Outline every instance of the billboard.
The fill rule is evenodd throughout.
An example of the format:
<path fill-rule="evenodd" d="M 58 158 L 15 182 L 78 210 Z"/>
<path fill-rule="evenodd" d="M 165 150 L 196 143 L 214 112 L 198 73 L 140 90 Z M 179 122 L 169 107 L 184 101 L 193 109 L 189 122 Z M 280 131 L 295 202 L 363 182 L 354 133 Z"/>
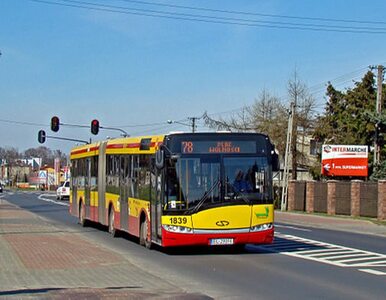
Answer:
<path fill-rule="evenodd" d="M 322 145 L 322 175 L 329 176 L 361 176 L 368 177 L 368 146 L 358 145 Z"/>

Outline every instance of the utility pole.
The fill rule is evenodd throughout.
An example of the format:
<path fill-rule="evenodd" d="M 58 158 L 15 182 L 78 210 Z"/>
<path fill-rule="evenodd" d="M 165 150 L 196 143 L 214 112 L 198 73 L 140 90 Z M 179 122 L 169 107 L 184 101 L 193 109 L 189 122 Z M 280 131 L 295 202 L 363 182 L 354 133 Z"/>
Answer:
<path fill-rule="evenodd" d="M 202 118 L 202 116 L 200 117 L 189 117 L 187 118 L 191 121 L 192 133 L 195 133 L 196 131 L 196 120 L 198 120 Z"/>
<path fill-rule="evenodd" d="M 383 75 L 383 71 L 384 69 L 382 65 L 378 65 L 377 70 L 377 89 L 376 108 L 376 112 L 377 116 L 379 116 L 382 110 L 382 93 Z M 374 150 L 374 165 L 376 165 L 380 163 L 380 146 L 378 143 L 379 128 L 379 124 L 375 124 L 375 129 Z"/>
<path fill-rule="evenodd" d="M 293 128 L 293 123 L 295 108 L 295 103 L 291 101 L 291 108 L 289 114 L 287 133 L 286 147 L 285 154 L 284 167 L 282 183 L 282 189 L 281 208 L 282 212 L 287 210 L 287 196 L 288 192 L 289 170 L 289 159 L 291 151 L 292 138 Z"/>
<path fill-rule="evenodd" d="M 296 112 L 298 101 L 297 101 L 299 96 L 300 90 L 297 78 L 295 73 L 295 77 L 293 93 L 293 103 L 290 103 L 294 105 L 291 108 L 291 112 L 292 120 L 291 127 L 292 133 L 291 140 L 290 145 L 291 143 L 291 148 L 292 168 L 292 176 L 291 176 L 293 180 L 297 180 L 297 167 L 298 163 L 297 158 L 297 141 L 298 131 L 297 112 Z"/>
<path fill-rule="evenodd" d="M 202 118 L 203 117 L 189 117 L 187 118 L 190 122 L 190 124 L 184 123 L 179 121 L 167 120 L 167 123 L 170 124 L 176 123 L 179 124 L 191 127 L 192 129 L 192 133 L 195 133 L 196 131 L 196 120 L 198 120 Z"/>
<path fill-rule="evenodd" d="M 196 124 L 195 126 L 196 120 L 198 118 L 194 117 L 190 117 L 192 118 L 188 118 L 191 120 L 192 126 L 192 133 L 195 133 Z"/>

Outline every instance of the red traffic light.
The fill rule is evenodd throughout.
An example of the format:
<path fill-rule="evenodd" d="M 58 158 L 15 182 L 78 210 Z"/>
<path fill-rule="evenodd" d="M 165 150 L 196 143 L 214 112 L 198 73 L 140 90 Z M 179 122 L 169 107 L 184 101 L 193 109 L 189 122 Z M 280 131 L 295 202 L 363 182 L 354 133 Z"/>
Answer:
<path fill-rule="evenodd" d="M 91 133 L 95 135 L 97 135 L 99 131 L 99 121 L 95 119 L 91 121 Z"/>
<path fill-rule="evenodd" d="M 60 123 L 59 118 L 56 116 L 55 116 L 51 118 L 51 130 L 55 132 L 58 132 Z"/>

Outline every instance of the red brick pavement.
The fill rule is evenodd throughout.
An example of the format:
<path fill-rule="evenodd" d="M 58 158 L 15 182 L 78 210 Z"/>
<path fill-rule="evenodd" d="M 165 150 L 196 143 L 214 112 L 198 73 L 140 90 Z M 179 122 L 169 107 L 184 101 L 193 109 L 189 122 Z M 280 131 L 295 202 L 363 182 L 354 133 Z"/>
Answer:
<path fill-rule="evenodd" d="M 59 233 L 50 235 L 48 234 L 22 234 L 5 236 L 5 240 L 10 244 L 23 263 L 26 268 L 31 269 L 55 269 L 94 268 L 100 266 L 105 266 L 110 264 L 119 263 L 121 260 L 118 256 L 110 251 L 101 248 L 77 236 L 70 234 Z"/>
<path fill-rule="evenodd" d="M 0 198 L 0 299 L 147 299 L 211 299 L 199 292 L 186 292 L 181 288 L 134 265 L 124 256 L 102 246 L 87 238 L 80 232 L 75 233 L 68 230 L 59 229 L 45 220 Z"/>

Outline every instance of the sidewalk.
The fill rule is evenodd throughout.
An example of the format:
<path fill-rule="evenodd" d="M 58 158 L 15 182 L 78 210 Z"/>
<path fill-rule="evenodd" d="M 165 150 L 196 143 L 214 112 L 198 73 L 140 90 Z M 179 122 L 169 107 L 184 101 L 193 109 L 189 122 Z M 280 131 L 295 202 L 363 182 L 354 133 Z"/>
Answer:
<path fill-rule="evenodd" d="M 179 287 L 132 264 L 123 255 L 110 250 L 86 238 L 82 231 L 71 230 L 66 227 L 56 227 L 36 215 L 11 204 L 4 199 L 0 199 L 0 298 L 9 299 L 129 299 L 211 299 L 205 295 L 197 293 L 188 293 Z M 386 238 L 386 225 L 378 225 L 366 220 L 343 217 L 323 216 L 300 213 L 275 211 L 275 222 L 298 225 L 378 235 Z"/>
<path fill-rule="evenodd" d="M 11 204 L 4 199 L 0 199 L 0 298 L 9 299 L 121 299 L 211 299 L 205 295 L 196 293 L 187 293 L 179 287 L 168 282 L 132 264 L 120 254 L 112 251 L 99 245 L 83 236 L 81 231 L 77 231 L 55 227 L 36 215 Z"/>
<path fill-rule="evenodd" d="M 310 226 L 310 227 L 327 229 L 345 231 L 364 234 L 368 234 L 377 235 L 381 236 L 386 237 L 386 225 L 382 224 L 377 224 L 369 220 L 362 219 L 343 216 L 335 216 L 321 215 L 309 214 L 301 212 L 284 212 L 277 210 L 275 212 L 275 222 L 284 223 L 295 225 Z"/>

